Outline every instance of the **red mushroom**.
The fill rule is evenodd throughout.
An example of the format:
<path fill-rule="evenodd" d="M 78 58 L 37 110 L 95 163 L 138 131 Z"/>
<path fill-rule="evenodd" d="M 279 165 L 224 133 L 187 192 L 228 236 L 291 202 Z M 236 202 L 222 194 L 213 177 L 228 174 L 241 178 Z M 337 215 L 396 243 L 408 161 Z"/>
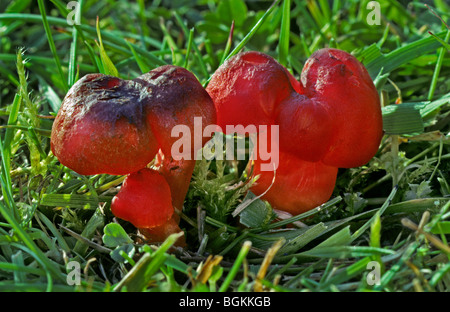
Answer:
<path fill-rule="evenodd" d="M 116 217 L 131 222 L 149 242 L 161 242 L 171 234 L 181 232 L 178 215 L 174 212 L 174 208 L 172 202 L 172 196 L 170 187 L 163 175 L 157 171 L 149 168 L 145 168 L 131 174 L 126 177 L 118 194 L 113 199 L 111 203 L 111 211 Z M 185 246 L 185 238 L 182 237 L 177 240 L 176 245 L 181 246 Z"/>
<path fill-rule="evenodd" d="M 51 145 L 52 151 L 62 164 L 83 175 L 99 174 L 103 173 L 119 175 L 129 174 L 123 187 L 114 202 L 112 211 L 140 228 L 145 229 L 155 237 L 165 237 L 171 231 L 179 230 L 178 224 L 179 220 L 173 212 L 174 206 L 181 211 L 195 162 L 194 156 L 197 149 L 202 147 L 208 138 L 202 138 L 198 143 L 194 139 L 194 118 L 202 119 L 201 134 L 207 125 L 216 123 L 215 109 L 212 100 L 193 74 L 181 67 L 169 65 L 160 67 L 133 80 L 125 80 L 100 74 L 87 75 L 74 84 L 66 96 L 52 128 Z M 159 151 L 166 155 L 165 159 L 170 160 L 172 144 L 178 139 L 173 137 L 171 130 L 175 125 L 186 125 L 192 132 L 190 153 L 182 155 L 186 158 L 177 160 L 184 164 L 177 167 L 171 161 L 163 161 L 158 174 L 149 174 L 147 170 L 143 170 L 155 157 Z M 143 193 L 154 194 L 154 190 L 162 188 L 160 196 L 153 197 L 162 203 L 146 199 Z M 127 213 L 126 208 L 132 202 L 138 204 Z M 167 190 L 169 190 L 170 207 L 167 202 Z M 127 187 L 126 184 L 141 186 Z M 149 182 L 148 186 L 140 185 Z M 152 203 L 152 207 L 144 203 Z M 139 195 L 133 196 L 134 191 Z"/>
<path fill-rule="evenodd" d="M 305 95 L 315 101 L 322 103 L 333 120 L 333 130 L 329 135 L 331 139 L 330 145 L 323 159 L 323 163 L 343 168 L 357 167 L 366 164 L 377 152 L 383 135 L 381 107 L 378 93 L 369 74 L 363 65 L 352 55 L 344 51 L 336 49 L 321 49 L 312 54 L 306 62 L 301 75 L 301 81 L 305 91 Z"/>
<path fill-rule="evenodd" d="M 382 135 L 381 108 L 377 91 L 364 66 L 348 53 L 334 49 L 323 49 L 314 53 L 306 63 L 299 82 L 282 66 L 269 56 L 253 51 L 240 53 L 231 58 L 220 67 L 212 77 L 207 89 L 215 104 L 220 127 L 224 123 L 232 124 L 279 125 L 279 164 L 274 183 L 269 191 L 263 196 L 277 208 L 296 214 L 314 208 L 329 199 L 334 187 L 338 167 L 356 167 L 366 163 L 376 154 Z M 271 184 L 274 173 L 257 167 L 264 162 L 256 158 L 255 174 L 260 175 L 259 183 L 251 188 L 257 195 L 262 194 Z"/>
<path fill-rule="evenodd" d="M 172 216 L 174 212 L 170 188 L 167 182 L 163 176 L 154 169 L 144 168 L 136 172 L 128 175 L 125 179 L 118 194 L 113 199 L 111 203 L 111 212 L 118 218 L 128 221 L 138 228 L 151 228 L 162 225 L 168 221 Z"/>

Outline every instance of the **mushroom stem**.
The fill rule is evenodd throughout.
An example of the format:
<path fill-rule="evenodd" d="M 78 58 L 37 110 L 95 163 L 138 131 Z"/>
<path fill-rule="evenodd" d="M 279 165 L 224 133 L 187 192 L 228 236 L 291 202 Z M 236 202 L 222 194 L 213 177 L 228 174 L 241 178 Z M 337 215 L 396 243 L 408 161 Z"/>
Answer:
<path fill-rule="evenodd" d="M 188 191 L 191 179 L 195 166 L 196 160 L 187 160 L 183 159 L 179 160 L 175 160 L 171 157 L 166 157 L 160 150 L 156 157 L 155 165 L 158 169 L 157 170 L 163 175 L 170 187 L 172 196 L 172 205 L 176 211 L 182 211 L 184 201 Z"/>
<path fill-rule="evenodd" d="M 170 220 L 160 226 L 155 227 L 151 228 L 138 228 L 141 235 L 146 239 L 147 243 L 159 243 L 163 242 L 166 238 L 172 234 L 183 232 L 182 231 L 179 226 L 179 216 L 175 213 Z M 181 247 L 185 247 L 186 243 L 185 236 L 183 235 L 177 239 L 174 246 Z"/>
<path fill-rule="evenodd" d="M 165 156 L 160 149 L 155 160 L 155 165 L 156 169 L 165 179 L 171 191 L 172 205 L 176 212 L 181 212 L 183 209 L 183 204 L 188 191 L 195 164 L 195 160 L 187 160 L 183 159 L 179 160 L 175 160 L 171 157 L 165 157 Z M 175 212 L 170 219 L 162 225 L 150 228 L 139 228 L 139 232 L 143 235 L 148 242 L 152 243 L 163 242 L 170 234 L 178 233 L 182 231 L 179 226 L 180 219 L 179 214 Z M 186 247 L 186 242 L 184 234 L 177 241 L 174 245 L 181 247 Z"/>

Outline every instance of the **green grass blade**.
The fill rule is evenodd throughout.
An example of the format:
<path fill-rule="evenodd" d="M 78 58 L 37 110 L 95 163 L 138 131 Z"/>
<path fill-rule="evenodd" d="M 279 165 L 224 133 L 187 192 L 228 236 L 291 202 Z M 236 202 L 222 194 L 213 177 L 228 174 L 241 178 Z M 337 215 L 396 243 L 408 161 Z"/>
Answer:
<path fill-rule="evenodd" d="M 70 252 L 71 249 L 61 234 L 57 229 L 53 223 L 42 213 L 38 211 L 36 215 L 38 216 L 38 217 L 46 226 L 51 232 L 56 239 L 59 244 L 60 247 L 66 252 Z"/>
<path fill-rule="evenodd" d="M 19 272 L 23 273 L 27 273 L 40 276 L 45 276 L 45 271 L 41 269 L 28 266 L 24 265 L 20 265 L 16 263 L 0 262 L 0 270 L 7 271 Z"/>
<path fill-rule="evenodd" d="M 59 280 L 63 281 L 64 279 L 59 267 L 55 266 L 47 257 L 44 253 L 35 243 L 24 229 L 20 225 L 18 222 L 11 214 L 1 202 L 0 204 L 0 213 L 3 217 L 11 226 L 14 232 L 27 247 L 35 256 L 41 263 L 47 272 Z"/>
<path fill-rule="evenodd" d="M 8 126 L 12 126 L 16 124 L 20 108 L 21 99 L 19 94 L 16 93 L 14 99 L 13 103 L 12 103 L 9 115 L 7 124 Z M 7 128 L 5 133 L 4 142 L 4 148 L 5 157 L 7 157 L 7 162 L 9 162 L 9 158 L 11 155 L 11 143 L 13 138 L 14 132 L 14 128 Z M 7 168 L 9 168 L 9 165 L 7 165 Z"/>
<path fill-rule="evenodd" d="M 323 233 L 328 228 L 322 223 L 318 223 L 303 233 L 292 239 L 288 241 L 282 246 L 278 252 L 279 255 L 287 254 L 291 254 L 296 252 Z"/>
<path fill-rule="evenodd" d="M 146 73 L 151 70 L 150 66 L 145 62 L 135 50 L 133 46 L 128 42 L 127 43 L 128 45 L 130 50 L 132 53 L 135 60 L 138 65 L 138 66 L 141 71 L 141 73 Z"/>
<path fill-rule="evenodd" d="M 181 66 L 182 62 L 181 54 L 180 56 L 178 52 L 174 52 L 178 50 L 178 47 L 169 31 L 166 26 L 163 19 L 161 19 L 160 22 L 160 27 L 164 35 L 164 37 L 168 45 L 168 46 L 172 51 L 172 64 L 175 65 Z"/>
<path fill-rule="evenodd" d="M 96 23 L 98 39 L 98 46 L 100 51 L 100 55 L 101 61 L 103 66 L 104 74 L 109 75 L 116 77 L 120 77 L 117 69 L 107 54 L 104 47 L 102 39 L 101 34 L 99 23 L 99 19 L 97 17 L 97 23 Z"/>
<path fill-rule="evenodd" d="M 193 43 L 193 48 L 197 58 L 197 60 L 200 66 L 201 73 L 202 73 L 204 77 L 208 77 L 208 71 L 202 55 L 197 45 Z M 174 15 L 178 23 L 182 29 L 185 37 L 190 37 L 190 32 L 194 30 L 189 30 L 183 21 L 181 16 L 180 15 L 177 11 L 174 11 Z M 205 45 L 207 46 L 206 43 L 205 41 Z"/>
<path fill-rule="evenodd" d="M 428 100 L 432 101 L 436 89 L 439 76 L 443 64 L 444 58 L 445 56 L 448 51 L 445 47 L 442 47 L 438 49 L 438 57 L 435 68 L 432 78 L 428 95 Z M 444 40 L 446 44 L 449 41 L 450 37 L 450 29 L 448 30 Z"/>
<path fill-rule="evenodd" d="M 192 50 L 193 37 L 194 33 L 194 29 L 192 28 L 189 33 L 189 36 L 187 45 L 186 50 L 185 61 L 183 66 L 184 68 L 188 68 L 189 59 L 191 48 Z"/>
<path fill-rule="evenodd" d="M 235 24 L 234 21 L 233 21 L 230 27 L 230 31 L 229 34 L 224 50 L 220 64 L 223 64 L 227 58 L 229 53 L 231 49 L 232 42 L 234 31 Z"/>
<path fill-rule="evenodd" d="M 98 229 L 104 225 L 104 216 L 103 211 L 101 208 L 97 208 L 93 215 L 89 220 L 86 225 L 81 234 L 82 237 L 88 240 L 92 239 Z M 83 256 L 85 255 L 87 251 L 89 246 L 82 241 L 78 240 L 73 249 L 73 251 L 77 254 Z"/>
<path fill-rule="evenodd" d="M 112 32 L 104 30 L 102 33 L 102 37 L 105 45 L 112 43 L 117 45 L 128 51 L 125 37 L 136 38 L 133 34 L 125 33 L 118 31 Z M 42 23 L 43 17 L 39 15 L 21 13 L 19 14 L 15 13 L 5 14 L 0 12 L 0 21 L 5 21 L 16 20 L 34 23 Z M 157 57 L 152 53 L 141 47 L 135 44 L 132 44 L 135 50 L 143 56 L 146 57 L 148 62 L 150 62 L 156 66 L 166 65 L 166 62 Z M 96 27 L 80 24 L 82 25 L 73 25 L 73 27 L 77 27 L 81 36 L 83 32 L 88 34 L 90 39 L 95 39 L 98 37 Z M 47 23 L 57 26 L 64 27 L 68 27 L 67 21 L 66 19 L 47 16 L 46 19 Z M 153 46 L 155 41 L 150 41 Z M 132 55 L 130 51 L 128 55 Z M 157 47 L 161 47 L 159 44 Z"/>
<path fill-rule="evenodd" d="M 421 115 L 420 110 L 424 107 L 426 103 L 420 102 L 422 103 L 407 103 L 388 105 L 382 108 L 383 125 L 383 129 L 386 134 L 395 135 L 422 133 L 424 130 L 424 126 Z"/>
<path fill-rule="evenodd" d="M 356 240 L 358 238 L 369 228 L 376 218 L 382 216 L 385 211 L 389 206 L 398 190 L 398 186 L 396 185 L 391 191 L 391 192 L 380 209 L 378 211 L 376 215 L 375 215 L 356 231 L 353 233 L 352 237 L 352 241 Z"/>
<path fill-rule="evenodd" d="M 379 285 L 375 285 L 373 290 L 379 290 L 383 289 L 387 286 L 400 270 L 406 261 L 410 260 L 409 259 L 419 246 L 419 242 L 412 242 L 407 248 L 404 252 L 399 261 L 395 264 L 387 271 L 385 272 L 381 278 L 380 283 Z"/>
<path fill-rule="evenodd" d="M 231 57 L 239 52 L 256 33 L 261 26 L 266 20 L 268 17 L 273 11 L 280 0 L 275 0 L 272 4 L 264 14 L 253 27 L 250 31 L 236 46 L 225 58 L 223 61 L 225 61 Z"/>
<path fill-rule="evenodd" d="M 327 21 L 320 9 L 319 6 L 315 0 L 307 0 L 307 6 L 318 28 L 319 29 L 320 29 L 325 25 Z"/>
<path fill-rule="evenodd" d="M 332 285 L 338 285 L 350 280 L 351 279 L 356 276 L 360 275 L 367 270 L 367 264 L 371 261 L 370 257 L 366 257 L 362 259 L 349 266 L 342 271 L 331 278 L 329 279 L 321 285 L 319 286 L 323 289 L 326 289 Z"/>
<path fill-rule="evenodd" d="M 288 58 L 289 54 L 290 32 L 290 22 L 291 0 L 284 0 L 282 7 L 282 16 L 280 34 L 278 49 L 278 60 L 283 66 L 287 66 Z"/>
<path fill-rule="evenodd" d="M 71 45 L 70 50 L 68 73 L 68 86 L 69 88 L 75 83 L 77 75 L 77 65 L 78 46 L 78 42 L 79 32 L 77 27 L 72 27 L 72 41 Z M 75 25 L 80 23 L 81 14 L 84 3 L 84 0 L 79 0 L 77 8 L 78 12 L 76 12 L 75 17 Z"/>
<path fill-rule="evenodd" d="M 57 53 L 56 48 L 50 28 L 48 21 L 44 3 L 43 0 L 38 0 L 38 4 L 42 19 L 42 20 L 47 37 L 48 42 L 55 61 L 57 69 L 62 80 L 63 86 L 65 91 L 67 92 L 68 88 L 67 81 L 62 69 L 60 59 Z"/>
<path fill-rule="evenodd" d="M 40 205 L 44 206 L 55 207 L 66 207 L 88 209 L 95 209 L 99 203 L 104 202 L 110 203 L 113 197 L 109 196 L 104 196 L 73 194 L 43 194 L 41 198 Z"/>
<path fill-rule="evenodd" d="M 226 292 L 229 287 L 231 283 L 234 279 L 238 272 L 251 247 L 251 242 L 249 241 L 245 241 L 242 246 L 233 264 L 233 265 L 221 286 L 218 291 L 221 292 Z"/>
<path fill-rule="evenodd" d="M 418 57 L 435 50 L 442 45 L 434 38 L 431 36 L 407 44 L 387 54 L 382 54 L 376 44 L 373 44 L 362 53 L 363 62 L 372 78 L 377 76 L 381 69 L 383 69 L 383 73 L 388 73 Z M 439 37 L 444 37 L 447 32 L 442 32 L 436 35 Z"/>
<path fill-rule="evenodd" d="M 168 237 L 156 251 L 151 253 L 147 252 L 143 255 L 135 265 L 115 287 L 114 291 L 120 291 L 125 289 L 130 292 L 144 290 L 151 278 L 160 268 L 164 263 L 168 256 L 166 252 L 176 241 L 180 236 L 180 234 L 173 234 Z"/>

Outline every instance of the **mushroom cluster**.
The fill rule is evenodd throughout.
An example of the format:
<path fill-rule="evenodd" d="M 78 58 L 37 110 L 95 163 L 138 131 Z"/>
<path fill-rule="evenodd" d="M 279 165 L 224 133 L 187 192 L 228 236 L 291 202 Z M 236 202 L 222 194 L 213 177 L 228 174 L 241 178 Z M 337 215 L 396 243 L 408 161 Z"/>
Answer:
<path fill-rule="evenodd" d="M 383 134 L 381 109 L 378 93 L 365 67 L 352 55 L 341 50 L 328 48 L 316 51 L 306 62 L 299 81 L 274 59 L 266 54 L 254 51 L 242 52 L 232 57 L 219 67 L 212 77 L 206 89 L 213 100 L 216 108 L 218 126 L 225 130 L 225 125 L 277 125 L 279 130 L 279 140 L 268 140 L 265 148 L 278 149 L 279 153 L 278 163 L 272 165 L 276 167 L 275 178 L 273 171 L 261 170 L 261 165 L 267 161 L 258 156 L 258 149 L 254 158 L 254 175 L 259 175 L 259 179 L 251 189 L 254 193 L 269 201 L 274 208 L 288 212 L 295 215 L 321 205 L 329 199 L 334 189 L 338 168 L 349 168 L 364 165 L 376 154 Z"/>
<path fill-rule="evenodd" d="M 335 49 L 322 49 L 314 53 L 306 62 L 299 81 L 284 67 L 271 57 L 263 53 L 252 51 L 239 53 L 222 64 L 212 76 L 206 90 L 193 74 L 184 68 L 171 65 L 161 66 L 133 80 L 125 80 L 101 74 L 88 74 L 75 83 L 65 97 L 53 125 L 51 137 L 51 150 L 63 165 L 82 175 L 106 174 L 127 175 L 120 190 L 112 200 L 111 210 L 114 215 L 133 224 L 151 242 L 161 242 L 171 233 L 180 232 L 178 211 L 181 211 L 194 169 L 197 152 L 210 139 L 203 130 L 210 125 L 216 125 L 218 129 L 243 129 L 243 136 L 248 126 L 259 126 L 254 134 L 260 138 L 254 159 L 253 175 L 260 178 L 250 190 L 270 202 L 273 207 L 295 215 L 318 206 L 329 199 L 334 189 L 338 168 L 349 168 L 365 165 L 377 152 L 383 134 L 381 109 L 378 93 L 366 69 L 357 59 L 348 53 Z M 183 157 L 174 157 L 172 150 L 178 138 L 172 134 L 175 127 L 181 125 L 191 130 L 191 136 L 196 136 L 197 119 L 201 119 L 201 145 L 192 137 Z M 278 150 L 277 160 L 260 157 L 259 151 Z M 277 171 L 262 169 L 263 165 L 268 165 Z M 277 140 L 273 140 L 272 131 L 277 133 Z M 184 245 L 184 237 L 177 244 Z"/>
<path fill-rule="evenodd" d="M 181 231 L 178 225 L 179 217 L 174 211 L 181 210 L 195 164 L 194 157 L 178 160 L 172 159 L 171 148 L 176 139 L 172 135 L 172 128 L 176 125 L 184 125 L 192 129 L 194 118 L 201 118 L 203 125 L 214 124 L 216 120 L 215 107 L 210 97 L 194 75 L 185 68 L 169 65 L 157 68 L 133 80 L 125 80 L 102 74 L 88 74 L 75 83 L 65 97 L 53 125 L 51 136 L 51 150 L 61 163 L 76 172 L 83 175 L 105 174 L 118 175 L 127 175 L 119 192 L 112 200 L 111 210 L 115 216 L 128 221 L 138 228 L 151 241 L 159 241 L 169 234 Z M 148 164 L 155 160 L 155 169 L 148 168 Z M 205 137 L 202 144 L 206 143 L 209 138 Z M 197 153 L 194 146 L 191 154 Z"/>

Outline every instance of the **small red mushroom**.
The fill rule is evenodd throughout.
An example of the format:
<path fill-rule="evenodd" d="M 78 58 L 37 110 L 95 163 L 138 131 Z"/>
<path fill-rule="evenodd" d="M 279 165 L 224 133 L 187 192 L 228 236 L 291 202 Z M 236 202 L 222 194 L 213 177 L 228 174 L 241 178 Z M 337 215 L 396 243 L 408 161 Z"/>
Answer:
<path fill-rule="evenodd" d="M 162 225 L 168 221 L 172 216 L 174 212 L 170 188 L 167 182 L 163 176 L 154 169 L 144 168 L 136 172 L 128 175 L 125 179 L 118 194 L 113 199 L 111 203 L 111 212 L 118 218 L 128 221 L 138 228 L 151 228 Z"/>
<path fill-rule="evenodd" d="M 170 187 L 163 175 L 154 169 L 145 168 L 131 174 L 126 177 L 118 194 L 113 199 L 111 203 L 111 211 L 116 217 L 131 222 L 149 242 L 161 242 L 171 234 L 182 232 L 179 226 L 179 217 L 174 211 L 172 200 L 172 196 Z M 176 245 L 181 246 L 186 245 L 184 236 L 177 240 Z"/>
<path fill-rule="evenodd" d="M 87 75 L 74 84 L 64 99 L 53 126 L 51 138 L 51 149 L 61 163 L 80 174 L 86 175 L 99 174 L 128 175 L 120 192 L 114 199 L 111 211 L 119 217 L 129 221 L 145 232 L 159 239 L 168 235 L 170 231 L 179 231 L 177 214 L 173 214 L 174 208 L 181 210 L 183 201 L 187 191 L 195 162 L 194 156 L 197 150 L 205 144 L 209 138 L 204 136 L 199 142 L 194 140 L 194 120 L 198 117 L 202 122 L 200 131 L 216 121 L 215 107 L 210 97 L 193 74 L 181 67 L 168 65 L 159 67 L 133 80 L 123 80 L 115 77 L 99 74 Z M 186 159 L 178 159 L 176 163 L 172 161 L 172 145 L 178 139 L 172 135 L 172 128 L 177 125 L 184 125 L 191 130 L 191 154 L 184 155 Z M 160 150 L 166 157 L 157 171 L 144 169 L 155 157 Z"/>
<path fill-rule="evenodd" d="M 360 166 L 368 162 L 377 152 L 383 134 L 381 108 L 377 91 L 366 69 L 357 59 L 348 53 L 337 49 L 322 49 L 314 53 L 307 61 L 301 75 L 301 81 L 297 81 L 285 68 L 268 55 L 252 51 L 239 53 L 220 66 L 211 78 L 207 90 L 215 103 L 219 125 L 224 129 L 224 124 L 237 125 L 279 125 L 279 164 L 274 182 L 270 190 L 263 197 L 278 209 L 297 214 L 315 207 L 325 202 L 331 196 L 334 186 L 338 167 L 348 168 Z M 259 181 L 251 189 L 258 195 L 263 194 L 272 183 L 273 172 L 257 168 L 265 162 L 255 158 L 255 175 L 260 175 Z"/>
<path fill-rule="evenodd" d="M 301 82 L 305 90 L 305 95 L 313 100 L 322 104 L 332 118 L 334 124 L 329 135 L 331 139 L 330 145 L 322 161 L 327 164 L 343 168 L 349 168 L 361 166 L 367 163 L 377 152 L 383 135 L 381 107 L 378 93 L 371 78 L 366 69 L 355 57 L 344 51 L 330 48 L 316 51 L 306 62 L 301 74 Z"/>

